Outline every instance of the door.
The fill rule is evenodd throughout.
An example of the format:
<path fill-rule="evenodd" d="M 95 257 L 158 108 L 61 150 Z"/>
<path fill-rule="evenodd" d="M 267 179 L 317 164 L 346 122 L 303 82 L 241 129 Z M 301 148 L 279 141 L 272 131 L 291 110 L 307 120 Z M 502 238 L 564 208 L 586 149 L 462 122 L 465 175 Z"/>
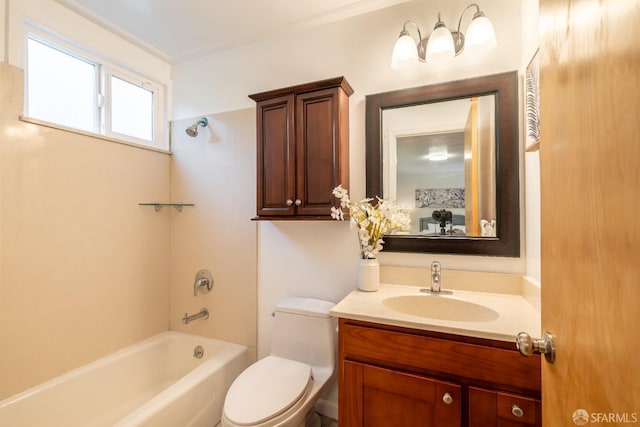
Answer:
<path fill-rule="evenodd" d="M 333 188 L 341 184 L 348 188 L 349 182 L 340 182 L 341 153 L 340 112 L 340 106 L 339 87 L 299 94 L 296 97 L 296 147 L 297 173 L 296 192 L 300 203 L 297 209 L 297 215 L 328 215 L 331 208 L 336 202 L 332 192 Z"/>
<path fill-rule="evenodd" d="M 345 398 L 342 402 L 348 404 L 351 410 L 340 422 L 341 427 L 414 427 L 418 426 L 429 427 L 461 427 L 461 389 L 459 385 L 440 381 L 420 376 L 349 361 L 344 361 Z"/>
<path fill-rule="evenodd" d="M 294 110 L 295 106 L 294 95 L 288 95 L 257 102 L 257 137 L 259 142 L 257 146 L 257 215 L 293 215 L 295 211 L 294 201 L 295 197 L 295 130 L 294 123 L 295 117 Z"/>
<path fill-rule="evenodd" d="M 640 18 L 640 6 L 637 1 L 603 0 L 540 0 L 539 17 L 540 21 L 541 141 L 542 327 L 555 335 L 556 359 L 554 365 L 543 361 L 542 376 L 543 425 L 547 427 L 591 424 L 620 425 L 640 423 L 640 334 L 637 323 L 640 318 L 640 46 L 636 29 Z"/>

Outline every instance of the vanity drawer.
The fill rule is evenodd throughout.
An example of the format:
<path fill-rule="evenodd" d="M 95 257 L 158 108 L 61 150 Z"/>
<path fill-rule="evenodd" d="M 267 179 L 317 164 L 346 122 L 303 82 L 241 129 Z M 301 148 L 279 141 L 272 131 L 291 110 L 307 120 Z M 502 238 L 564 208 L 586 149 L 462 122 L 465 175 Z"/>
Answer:
<path fill-rule="evenodd" d="M 516 349 L 510 350 L 458 341 L 454 339 L 423 336 L 402 328 L 391 330 L 362 322 L 356 322 L 340 319 L 340 350 L 344 359 L 359 361 L 420 372 L 436 372 L 497 385 L 505 384 L 510 389 L 539 393 L 541 389 L 540 356 L 535 356 L 526 358 L 521 356 Z"/>
<path fill-rule="evenodd" d="M 469 427 L 485 427 L 488 425 L 507 425 L 517 427 L 534 427 L 541 426 L 541 401 L 516 395 L 473 387 L 469 387 Z"/>

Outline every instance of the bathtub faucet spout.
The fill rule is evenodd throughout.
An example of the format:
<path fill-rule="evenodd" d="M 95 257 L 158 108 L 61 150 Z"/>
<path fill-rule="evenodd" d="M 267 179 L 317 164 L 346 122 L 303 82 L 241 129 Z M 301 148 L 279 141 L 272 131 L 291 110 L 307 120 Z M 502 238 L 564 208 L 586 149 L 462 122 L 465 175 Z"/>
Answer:
<path fill-rule="evenodd" d="M 182 319 L 182 323 L 186 325 L 192 321 L 202 318 L 207 320 L 209 316 L 209 312 L 206 308 L 202 308 L 198 313 L 192 315 L 188 315 L 188 313 L 185 313 L 183 318 Z"/>

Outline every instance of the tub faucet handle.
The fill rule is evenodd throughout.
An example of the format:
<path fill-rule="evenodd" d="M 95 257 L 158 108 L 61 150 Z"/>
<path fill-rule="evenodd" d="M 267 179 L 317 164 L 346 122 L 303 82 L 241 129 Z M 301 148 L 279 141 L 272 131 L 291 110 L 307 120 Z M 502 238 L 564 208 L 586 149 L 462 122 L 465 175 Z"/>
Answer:
<path fill-rule="evenodd" d="M 194 286 L 194 296 L 197 296 L 200 289 L 203 293 L 207 293 L 212 290 L 213 284 L 213 278 L 210 272 L 206 269 L 202 269 L 197 272 L 195 277 Z"/>

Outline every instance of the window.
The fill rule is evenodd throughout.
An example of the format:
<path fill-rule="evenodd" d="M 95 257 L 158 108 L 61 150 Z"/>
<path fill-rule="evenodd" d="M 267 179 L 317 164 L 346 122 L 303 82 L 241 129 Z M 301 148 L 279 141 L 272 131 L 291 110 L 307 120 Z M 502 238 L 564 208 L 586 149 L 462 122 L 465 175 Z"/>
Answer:
<path fill-rule="evenodd" d="M 27 117 L 136 144 L 164 150 L 168 150 L 164 109 L 164 87 L 127 70 L 122 69 L 75 47 L 70 47 L 61 40 L 56 40 L 53 36 L 36 31 L 27 33 L 26 93 L 25 113 Z"/>

